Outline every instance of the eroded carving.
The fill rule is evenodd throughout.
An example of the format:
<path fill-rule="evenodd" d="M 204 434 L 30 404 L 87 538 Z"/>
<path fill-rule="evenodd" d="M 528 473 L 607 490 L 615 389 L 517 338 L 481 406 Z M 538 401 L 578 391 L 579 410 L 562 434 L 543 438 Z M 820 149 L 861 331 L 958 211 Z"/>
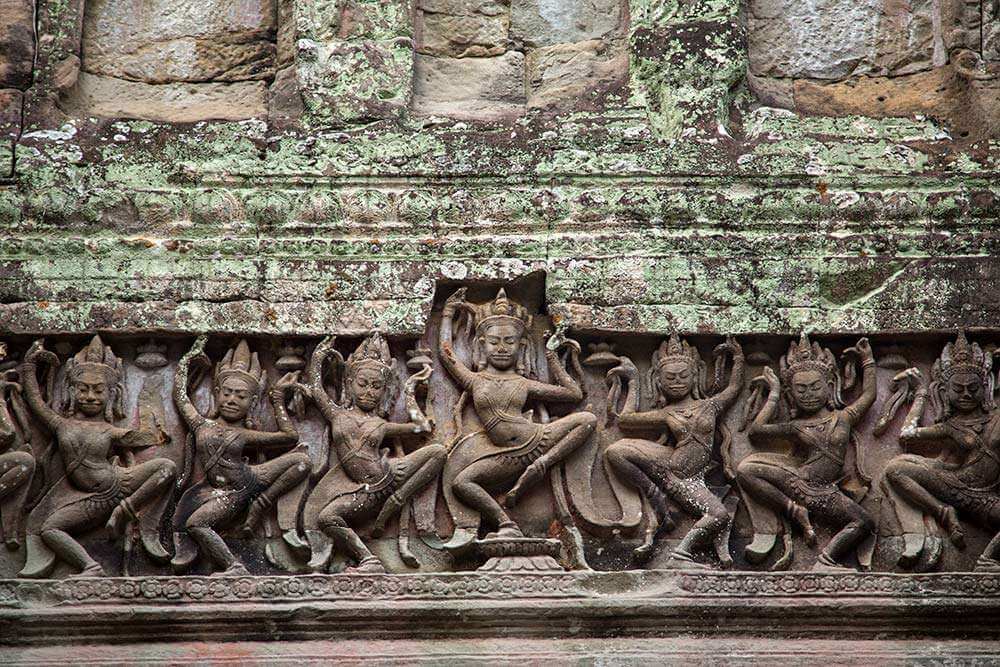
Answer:
<path fill-rule="evenodd" d="M 786 439 L 797 450 L 794 454 L 758 453 L 742 459 L 737 470 L 737 476 L 754 524 L 755 538 L 745 551 L 748 561 L 760 563 L 771 553 L 782 525 L 786 535 L 791 531 L 787 521 L 793 521 L 811 546 L 817 540 L 811 517 L 835 525 L 839 530 L 821 551 L 815 567 L 819 569 L 844 568 L 843 560 L 873 531 L 874 521 L 866 510 L 838 486 L 845 476 L 846 455 L 855 427 L 876 399 L 875 362 L 868 340 L 863 338 L 849 351 L 859 356 L 862 368 L 861 392 L 855 401 L 845 406 L 841 395 L 842 379 L 834 354 L 803 335 L 798 343 L 792 343 L 779 363 L 781 379 L 767 366 L 760 381 L 766 383 L 768 393 L 766 401 L 748 429 L 751 442 L 767 444 L 774 440 Z M 789 418 L 784 421 L 774 421 L 780 396 L 784 396 Z M 790 559 L 787 540 L 780 567 Z"/>
<path fill-rule="evenodd" d="M 729 409 L 742 389 L 745 363 L 741 346 L 731 338 L 717 348 L 717 364 L 723 363 L 719 355 L 729 351 L 734 363 L 728 385 L 711 396 L 706 381 L 706 367 L 697 350 L 674 334 L 657 349 L 651 361 L 650 381 L 654 395 L 655 407 L 647 411 L 640 408 L 641 387 L 638 369 L 630 359 L 622 357 L 619 365 L 608 371 L 608 376 L 626 378 L 628 385 L 624 408 L 619 417 L 619 426 L 626 431 L 656 431 L 658 440 L 631 438 L 621 439 L 606 450 L 607 461 L 616 472 L 638 489 L 650 507 L 645 540 L 635 551 L 640 559 L 648 558 L 655 546 L 656 537 L 671 530 L 674 524 L 667 498 L 698 519 L 670 556 L 679 566 L 701 566 L 694 553 L 707 546 L 712 547 L 722 567 L 732 567 L 728 541 L 731 516 L 721 499 L 706 486 L 705 474 L 714 461 L 716 434 L 721 416 Z M 723 457 L 729 479 L 736 476 L 726 453 Z"/>
<path fill-rule="evenodd" d="M 121 534 L 129 522 L 138 520 L 143 544 L 150 557 L 162 561 L 170 558 L 159 540 L 158 523 L 176 475 L 176 465 L 168 459 L 158 458 L 130 466 L 121 466 L 113 455 L 115 449 L 139 449 L 165 444 L 165 434 L 155 429 L 118 427 L 114 424 L 122 417 L 123 363 L 98 336 L 94 336 L 88 345 L 66 363 L 64 379 L 66 400 L 62 414 L 52 409 L 43 398 L 37 377 L 39 361 L 53 367 L 58 365 L 58 357 L 43 348 L 43 340 L 36 341 L 24 357 L 21 373 L 26 401 L 34 415 L 48 428 L 58 447 L 61 469 L 28 516 L 26 562 L 19 576 L 46 577 L 59 560 L 74 568 L 80 576 L 100 576 L 105 573 L 100 565 L 73 536 L 103 523 L 112 534 Z"/>
<path fill-rule="evenodd" d="M 308 379 L 312 398 L 330 425 L 330 449 L 325 452 L 318 469 L 322 477 L 309 496 L 304 509 L 303 521 L 312 556 L 308 566 L 315 571 L 325 571 L 330 560 L 333 542 L 339 544 L 356 563 L 351 572 L 384 572 L 385 568 L 356 533 L 357 523 L 375 516 L 373 535 L 379 536 L 394 515 L 404 509 L 401 527 L 409 523 L 408 501 L 418 492 L 437 478 L 444 464 L 447 452 L 440 444 L 425 445 L 406 455 L 400 441 L 401 436 L 429 433 L 433 427 L 416 400 L 416 386 L 430 378 L 431 367 L 427 364 L 405 381 L 404 390 L 409 421 L 398 424 L 387 420 L 389 408 L 396 396 L 398 370 L 385 340 L 377 333 L 364 340 L 346 361 L 340 402 L 335 401 L 324 388 L 323 365 L 330 356 L 344 362 L 333 348 L 334 338 L 328 337 L 316 347 L 308 367 Z M 420 564 L 404 545 L 400 545 L 400 556 L 412 568 Z M 386 438 L 395 440 L 395 456 L 390 458 L 382 446 Z"/>
<path fill-rule="evenodd" d="M 249 574 L 246 568 L 233 554 L 218 531 L 245 513 L 241 532 L 251 536 L 269 508 L 285 494 L 304 484 L 309 472 L 309 456 L 303 451 L 290 451 L 252 466 L 244 457 L 244 450 L 291 448 L 298 443 L 298 435 L 285 406 L 285 394 L 295 386 L 299 374 L 290 372 L 274 383 L 268 394 L 278 428 L 277 433 L 258 430 L 249 415 L 267 384 L 257 353 L 251 353 L 246 340 L 240 340 L 215 367 L 213 378 L 214 405 L 207 416 L 201 414 L 189 398 L 189 375 L 191 364 L 210 365 L 204 350 L 208 338 L 201 336 L 181 360 L 176 373 L 173 395 L 177 409 L 193 434 L 195 449 L 204 474 L 203 480 L 187 489 L 181 497 L 174 519 L 174 556 L 171 562 L 175 570 L 185 571 L 201 552 L 219 570 L 228 575 Z M 295 547 L 299 546 L 294 513 L 281 505 L 277 521 L 286 540 Z"/>
<path fill-rule="evenodd" d="M 1000 414 L 995 405 L 992 355 L 960 333 L 956 341 L 947 344 L 932 368 L 930 386 L 918 368 L 909 368 L 896 377 L 915 385 L 913 403 L 900 432 L 900 446 L 911 447 L 931 443 L 940 448 L 942 457 L 934 458 L 913 454 L 903 454 L 891 459 L 884 471 L 882 487 L 903 533 L 904 545 L 897 562 L 902 568 L 911 569 L 920 562 L 923 570 L 935 567 L 942 554 L 942 539 L 936 531 L 937 525 L 957 548 L 965 548 L 965 533 L 958 513 L 995 531 L 1000 529 Z M 999 532 L 988 544 L 976 562 L 976 570 L 1000 571 L 1000 536 Z M 932 425 L 920 425 L 929 396 L 933 409 Z"/>

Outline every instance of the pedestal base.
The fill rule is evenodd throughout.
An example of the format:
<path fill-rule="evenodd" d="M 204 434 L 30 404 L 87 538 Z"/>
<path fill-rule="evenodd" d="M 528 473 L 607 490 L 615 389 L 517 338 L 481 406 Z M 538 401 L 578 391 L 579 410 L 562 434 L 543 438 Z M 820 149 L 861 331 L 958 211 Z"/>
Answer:
<path fill-rule="evenodd" d="M 561 542 L 553 539 L 522 537 L 495 537 L 476 541 L 476 546 L 480 555 L 486 558 L 486 563 L 476 570 L 480 572 L 511 573 L 521 572 L 530 573 L 558 573 L 566 570 L 557 560 L 560 554 Z"/>

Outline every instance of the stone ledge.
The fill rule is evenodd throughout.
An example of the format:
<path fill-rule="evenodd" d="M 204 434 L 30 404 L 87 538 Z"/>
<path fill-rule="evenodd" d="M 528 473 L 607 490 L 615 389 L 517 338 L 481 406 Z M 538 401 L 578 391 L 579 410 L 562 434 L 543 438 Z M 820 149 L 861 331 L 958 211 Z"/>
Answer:
<path fill-rule="evenodd" d="M 315 575 L 295 577 L 152 577 L 0 582 L 0 645 L 55 645 L 82 641 L 101 643 L 211 641 L 319 640 L 372 638 L 382 641 L 422 638 L 459 639 L 477 637 L 656 637 L 707 632 L 729 636 L 868 640 L 893 638 L 1000 639 L 1000 573 L 881 574 L 716 572 L 658 571 L 494 576 L 466 573 L 423 575 Z"/>

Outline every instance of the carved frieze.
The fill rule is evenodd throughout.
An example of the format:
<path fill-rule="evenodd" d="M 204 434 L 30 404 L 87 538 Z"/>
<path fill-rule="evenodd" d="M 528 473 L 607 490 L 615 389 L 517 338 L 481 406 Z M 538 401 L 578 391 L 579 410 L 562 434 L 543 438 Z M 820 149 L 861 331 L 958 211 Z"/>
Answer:
<path fill-rule="evenodd" d="M 423 340 L 397 339 L 390 331 L 316 339 L 239 339 L 222 335 L 168 338 L 67 333 L 39 341 L 13 337 L 2 371 L 0 422 L 0 524 L 7 550 L 0 559 L 0 578 L 204 575 L 443 573 L 481 570 L 484 574 L 647 569 L 769 571 L 997 571 L 1000 567 L 1000 451 L 993 335 L 938 332 L 902 339 L 875 331 L 860 339 L 804 334 L 796 340 L 756 336 L 617 336 L 613 341 L 561 327 L 522 286 L 470 285 L 443 291 Z"/>

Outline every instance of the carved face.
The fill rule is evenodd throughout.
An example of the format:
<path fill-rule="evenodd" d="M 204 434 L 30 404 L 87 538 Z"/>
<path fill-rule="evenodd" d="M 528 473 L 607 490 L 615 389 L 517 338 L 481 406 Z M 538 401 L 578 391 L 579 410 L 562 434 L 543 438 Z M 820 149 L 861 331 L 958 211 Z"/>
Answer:
<path fill-rule="evenodd" d="M 791 382 L 791 391 L 794 402 L 799 411 L 806 414 L 811 414 L 818 411 L 828 404 L 830 398 L 831 388 L 827 377 L 821 372 L 817 370 L 807 370 L 794 373 Z"/>
<path fill-rule="evenodd" d="M 376 409 L 383 399 L 386 387 L 384 375 L 376 369 L 363 367 L 354 374 L 349 384 L 349 388 L 354 400 L 354 405 L 364 412 L 370 412 Z"/>
<path fill-rule="evenodd" d="M 959 413 L 969 413 L 980 407 L 983 399 L 983 385 L 980 377 L 974 373 L 955 373 L 948 381 L 946 387 L 947 399 L 952 408 Z"/>
<path fill-rule="evenodd" d="M 480 337 L 480 342 L 489 365 L 499 370 L 507 370 L 515 365 L 524 341 L 523 329 L 514 324 L 495 324 L 487 327 Z"/>
<path fill-rule="evenodd" d="M 103 414 L 109 397 L 109 388 L 104 374 L 96 370 L 86 369 L 76 374 L 70 386 L 77 410 L 87 417 L 95 417 Z"/>
<path fill-rule="evenodd" d="M 221 385 L 216 387 L 216 403 L 220 415 L 228 422 L 239 422 L 245 419 L 255 401 L 256 393 L 248 380 L 238 377 L 227 377 Z"/>
<path fill-rule="evenodd" d="M 661 390 L 667 399 L 673 401 L 682 399 L 690 395 L 694 387 L 695 375 L 692 365 L 683 361 L 671 361 L 660 366 L 658 370 L 658 379 Z"/>

